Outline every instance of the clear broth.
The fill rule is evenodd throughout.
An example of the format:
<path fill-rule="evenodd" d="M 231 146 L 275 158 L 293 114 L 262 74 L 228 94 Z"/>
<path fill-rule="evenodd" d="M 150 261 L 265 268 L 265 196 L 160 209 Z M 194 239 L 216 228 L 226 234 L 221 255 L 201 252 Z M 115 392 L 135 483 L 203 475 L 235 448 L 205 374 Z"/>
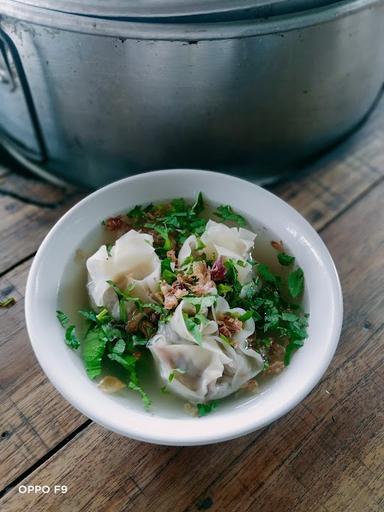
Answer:
<path fill-rule="evenodd" d="M 85 262 L 101 245 L 113 243 L 115 238 L 113 233 L 106 231 L 103 226 L 99 225 L 84 238 L 82 246 L 74 249 L 74 257 L 63 273 L 58 294 L 58 308 L 66 313 L 76 328 L 80 338 L 84 335 L 87 327 L 86 322 L 77 312 L 81 309 L 90 309 L 90 305 L 86 287 L 87 277 Z M 152 400 L 149 414 L 167 418 L 180 418 L 186 400 L 171 393 L 165 393 L 160 390 L 163 384 L 159 377 L 153 360 L 149 351 L 146 351 L 137 368 L 141 385 Z M 285 277 L 289 270 L 278 263 L 277 252 L 271 245 L 271 241 L 280 241 L 278 237 L 264 226 L 246 217 L 248 228 L 257 234 L 254 246 L 253 255 L 254 259 L 269 266 L 274 273 Z M 242 389 L 220 401 L 220 406 L 215 415 L 222 410 L 237 407 L 243 407 L 259 395 L 267 391 L 270 381 L 279 379 L 279 375 L 260 378 L 256 391 L 252 392 Z M 121 392 L 108 395 L 113 399 L 136 410 L 143 410 L 143 403 L 137 393 L 124 388 Z M 218 205 L 210 202 L 206 210 L 206 218 L 213 218 L 211 214 Z M 111 375 L 106 363 L 104 375 Z M 119 376 L 119 372 L 114 365 L 113 375 Z M 289 253 L 289 247 L 285 246 L 285 251 Z M 225 223 L 231 227 L 236 224 Z"/>

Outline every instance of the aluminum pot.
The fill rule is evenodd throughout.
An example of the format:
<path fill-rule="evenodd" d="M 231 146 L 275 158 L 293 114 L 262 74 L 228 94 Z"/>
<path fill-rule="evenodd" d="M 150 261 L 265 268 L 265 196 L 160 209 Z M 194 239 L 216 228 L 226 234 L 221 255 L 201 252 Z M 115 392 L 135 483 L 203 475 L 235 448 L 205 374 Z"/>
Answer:
<path fill-rule="evenodd" d="M 326 149 L 348 133 L 361 121 L 379 93 L 384 79 L 384 0 L 349 0 L 315 8 L 261 18 L 254 11 L 251 18 L 232 16 L 188 18 L 163 17 L 155 19 L 102 17 L 54 11 L 42 5 L 48 0 L 0 0 L 0 123 L 2 140 L 8 149 L 34 169 L 68 180 L 96 187 L 130 174 L 158 168 L 191 167 L 227 171 L 263 181 L 271 180 L 285 172 L 294 172 L 301 163 Z"/>

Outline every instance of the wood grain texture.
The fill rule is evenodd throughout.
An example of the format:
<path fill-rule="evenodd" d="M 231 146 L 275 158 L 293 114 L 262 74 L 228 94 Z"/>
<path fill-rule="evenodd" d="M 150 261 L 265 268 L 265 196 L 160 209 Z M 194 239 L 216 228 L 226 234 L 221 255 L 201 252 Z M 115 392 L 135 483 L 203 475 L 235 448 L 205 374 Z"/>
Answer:
<path fill-rule="evenodd" d="M 14 296 L 17 304 L 9 308 L 0 310 L 1 337 L 0 342 L 0 458 L 0 485 L 2 489 L 31 466 L 86 420 L 66 402 L 50 384 L 38 365 L 28 340 L 24 320 L 24 297 L 26 280 L 31 260 L 15 269 L 0 280 L 0 296 Z"/>
<path fill-rule="evenodd" d="M 19 262 L 24 260 L 36 252 L 38 247 L 52 225 L 76 202 L 82 197 L 81 193 L 67 195 L 64 190 L 54 186 L 32 178 L 26 178 L 13 174 L 6 173 L 0 176 L 0 213 L 1 217 L 0 230 L 0 275 Z M 14 189 L 19 191 L 16 195 Z"/>
<path fill-rule="evenodd" d="M 323 232 L 323 236 L 338 264 L 345 295 L 345 320 L 342 338 L 336 356 L 319 386 L 292 412 L 266 429 L 234 441 L 210 447 L 176 448 L 156 447 L 121 438 L 92 424 L 24 480 L 24 484 L 64 484 L 70 487 L 66 495 L 39 495 L 21 496 L 15 488 L 3 498 L 2 506 L 5 511 L 22 510 L 44 511 L 57 510 L 94 511 L 98 510 L 129 511 L 193 511 L 197 510 L 224 511 L 314 511 L 341 512 L 381 511 L 384 498 L 382 482 L 384 431 L 382 395 L 384 388 L 382 373 L 383 345 L 384 276 L 381 269 L 384 256 L 384 231 L 377 226 L 384 226 L 384 184 L 376 188 Z"/>
<path fill-rule="evenodd" d="M 3 432 L 17 432 L 16 436 L 6 436 L 1 445 L 4 457 L 0 482 L 5 486 L 35 463 L 85 420 L 66 404 L 53 389 L 43 375 L 32 353 L 24 326 L 23 306 L 22 301 L 30 260 L 4 276 L 0 288 L 0 293 L 3 297 L 10 293 L 17 293 L 19 301 L 14 307 L 3 313 L 2 330 L 0 337 L 0 354 L 1 384 L 4 396 L 3 401 L 5 409 L 3 416 Z M 377 175 L 367 168 L 360 171 L 351 164 L 345 162 L 335 167 L 327 166 L 312 174 L 312 179 L 305 177 L 299 182 L 297 194 L 292 194 L 292 185 L 283 186 L 282 194 L 320 228 L 373 184 L 378 181 Z M 51 209 L 30 205 L 12 197 L 6 196 L 0 199 L 12 206 L 10 215 L 4 217 L 9 227 L 8 248 L 4 248 L 10 258 L 14 250 L 23 249 L 25 256 L 36 250 L 39 240 L 54 220 L 68 204 Z M 17 232 L 18 226 L 22 224 L 26 214 L 27 221 L 19 238 Z M 54 417 L 60 418 L 63 422 L 59 428 L 53 427 Z M 22 393 L 26 386 L 33 391 L 26 400 Z M 330 202 L 337 193 L 339 200 L 334 202 L 333 211 L 328 210 Z M 330 193 L 332 171 L 336 181 L 334 189 Z M 20 438 L 28 448 L 21 448 Z M 36 212 L 32 218 L 28 218 L 32 211 Z M 38 227 L 33 231 L 33 222 Z M 317 211 L 317 219 L 313 218 Z"/>
<path fill-rule="evenodd" d="M 383 243 L 383 190 L 384 158 L 384 106 L 383 102 L 361 130 L 336 149 L 311 166 L 307 172 L 293 182 L 275 186 L 271 189 L 298 209 L 317 229 L 321 229 L 339 268 L 345 293 L 346 316 L 342 340 L 331 366 L 321 383 L 304 402 L 283 419 L 263 431 L 217 446 L 180 449 L 152 446 L 121 438 L 93 424 L 81 431 L 85 419 L 65 402 L 45 379 L 31 351 L 24 325 L 23 302 L 25 283 L 31 256 L 50 227 L 82 194 L 50 185 L 25 174 L 10 173 L 13 164 L 0 165 L 0 208 L 2 219 L 0 226 L 0 274 L 6 273 L 0 281 L 0 296 L 14 295 L 18 301 L 12 308 L 0 311 L 0 385 L 1 413 L 0 456 L 1 460 L 0 483 L 3 487 L 34 468 L 22 483 L 69 485 L 68 495 L 19 496 L 16 489 L 10 490 L 0 502 L 0 510 L 127 511 L 191 511 L 198 510 L 288 512 L 378 511 L 384 509 L 384 439 L 382 398 L 384 377 L 383 338 Z"/>

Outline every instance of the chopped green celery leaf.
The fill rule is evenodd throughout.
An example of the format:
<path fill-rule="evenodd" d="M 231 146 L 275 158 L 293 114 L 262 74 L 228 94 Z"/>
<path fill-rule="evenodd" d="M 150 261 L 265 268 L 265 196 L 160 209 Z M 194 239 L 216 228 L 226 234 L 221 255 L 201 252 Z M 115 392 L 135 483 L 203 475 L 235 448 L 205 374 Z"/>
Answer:
<path fill-rule="evenodd" d="M 224 221 L 231 221 L 236 223 L 240 226 L 243 227 L 246 225 L 246 221 L 244 217 L 238 214 L 233 211 L 230 205 L 222 205 L 217 208 L 215 212 L 214 212 L 217 217 Z"/>
<path fill-rule="evenodd" d="M 75 326 L 73 325 L 69 325 L 71 326 L 68 326 L 65 332 L 65 341 L 66 343 L 70 348 L 75 350 L 79 348 L 80 344 L 79 340 L 76 333 Z"/>
<path fill-rule="evenodd" d="M 289 255 L 284 252 L 281 252 L 277 254 L 277 256 L 279 263 L 283 266 L 288 266 L 292 264 L 295 261 L 295 257 Z"/>
<path fill-rule="evenodd" d="M 218 294 L 224 296 L 232 291 L 232 286 L 227 284 L 221 283 L 217 286 L 217 288 Z"/>
<path fill-rule="evenodd" d="M 200 417 L 204 416 L 212 412 L 217 409 L 218 403 L 219 402 L 214 400 L 214 401 L 209 402 L 204 404 L 200 403 L 197 404 L 198 414 L 199 418 Z"/>
<path fill-rule="evenodd" d="M 241 290 L 241 296 L 245 299 L 251 300 L 257 293 L 258 291 L 258 285 L 257 281 L 253 280 L 248 283 L 244 285 L 243 286 Z"/>
<path fill-rule="evenodd" d="M 112 323 L 107 323 L 109 324 L 102 324 L 101 323 L 100 328 L 104 336 L 107 340 L 112 342 L 117 340 L 121 338 L 124 334 L 118 328 L 114 327 Z"/>
<path fill-rule="evenodd" d="M 147 394 L 136 382 L 130 381 L 128 385 L 129 388 L 139 393 L 143 402 L 145 409 L 148 410 L 151 404 L 151 400 Z"/>
<path fill-rule="evenodd" d="M 302 294 L 304 289 L 304 274 L 303 270 L 299 267 L 288 275 L 288 288 L 290 293 L 293 298 L 296 298 Z"/>
<path fill-rule="evenodd" d="M 172 266 L 172 262 L 171 258 L 166 258 L 161 261 L 161 276 L 168 284 L 172 284 L 173 282 L 176 278 L 176 274 L 173 270 L 171 264 Z"/>
<path fill-rule="evenodd" d="M 247 321 L 248 320 L 253 317 L 253 315 L 252 311 L 246 311 L 245 313 L 239 316 L 239 320 L 243 322 Z"/>
<path fill-rule="evenodd" d="M 174 368 L 170 373 L 168 377 L 168 382 L 171 383 L 174 379 L 176 375 L 176 373 L 185 374 L 186 372 L 186 370 L 178 369 L 180 368 Z"/>
<path fill-rule="evenodd" d="M 288 344 L 285 350 L 284 363 L 285 367 L 289 365 L 293 354 L 296 350 L 302 346 L 303 346 L 303 341 L 301 340 L 294 340 Z"/>
<path fill-rule="evenodd" d="M 262 320 L 262 316 L 257 311 L 253 310 L 252 313 L 253 319 L 254 319 L 256 323 L 257 322 L 261 320 Z"/>
<path fill-rule="evenodd" d="M 128 301 L 129 300 L 135 301 L 137 299 L 129 295 L 132 290 L 134 289 L 135 285 L 134 283 L 131 283 L 125 291 L 121 290 L 112 280 L 107 280 L 106 282 L 112 287 L 118 297 Z"/>
<path fill-rule="evenodd" d="M 15 304 L 16 303 L 16 299 L 15 298 L 11 296 L 11 297 L 6 298 L 2 300 L 0 300 L 0 307 L 2 308 L 6 308 L 11 306 Z"/>
<path fill-rule="evenodd" d="M 148 340 L 140 335 L 132 334 L 132 340 L 133 346 L 144 346 L 147 344 Z"/>
<path fill-rule="evenodd" d="M 232 287 L 232 291 L 230 292 L 229 303 L 233 299 L 237 300 L 240 294 L 242 287 L 238 279 L 238 272 L 234 260 L 228 259 L 223 263 L 227 270 L 226 275 L 226 279 Z"/>
<path fill-rule="evenodd" d="M 202 344 L 202 334 L 199 321 L 196 321 L 196 317 L 192 317 L 184 316 L 185 324 L 188 330 L 192 335 L 197 343 L 200 345 Z"/>
<path fill-rule="evenodd" d="M 96 316 L 96 320 L 101 323 L 109 321 L 111 321 L 112 318 L 109 312 L 106 308 L 103 308 Z"/>
<path fill-rule="evenodd" d="M 87 311 L 88 310 L 79 310 L 78 313 L 87 320 L 91 322 L 97 323 L 97 317 L 95 312 L 91 310 Z"/>
<path fill-rule="evenodd" d="M 105 352 L 106 344 L 108 340 L 102 328 L 97 326 L 88 330 L 83 343 L 83 358 L 88 376 L 93 379 L 102 373 L 102 358 Z"/>
<path fill-rule="evenodd" d="M 185 198 L 177 198 L 171 201 L 172 210 L 175 212 L 181 213 L 179 212 L 185 213 L 187 209 L 187 205 L 184 199 Z"/>
<path fill-rule="evenodd" d="M 199 236 L 197 236 L 197 241 L 196 250 L 199 251 L 205 248 L 206 246 Z"/>
<path fill-rule="evenodd" d="M 126 370 L 130 372 L 135 372 L 135 367 L 137 360 L 133 355 L 121 355 L 113 352 L 108 354 L 108 358 L 113 361 L 117 362 L 119 364 Z M 132 376 L 131 374 L 131 378 L 132 380 Z"/>
<path fill-rule="evenodd" d="M 299 318 L 296 314 L 288 312 L 282 312 L 282 314 L 281 316 L 283 321 L 293 322 L 297 321 L 300 317 Z"/>
<path fill-rule="evenodd" d="M 126 303 L 125 299 L 121 298 L 119 300 L 119 317 L 121 322 L 125 323 L 127 322 L 128 318 L 126 307 Z"/>
<path fill-rule="evenodd" d="M 211 307 L 215 304 L 217 297 L 216 295 L 208 295 L 199 297 L 192 296 L 188 296 L 184 297 L 184 301 L 196 306 L 198 306 L 203 309 L 210 307 Z"/>
<path fill-rule="evenodd" d="M 199 192 L 193 205 L 192 206 L 191 211 L 192 213 L 197 215 L 201 213 L 204 209 L 205 208 L 203 196 L 201 192 Z"/>
<path fill-rule="evenodd" d="M 265 281 L 270 282 L 274 284 L 276 284 L 277 280 L 275 275 L 272 273 L 267 265 L 263 263 L 261 263 L 257 265 L 257 269 L 259 274 Z"/>
<path fill-rule="evenodd" d="M 142 206 L 137 205 L 126 214 L 130 217 L 137 218 L 142 218 L 144 215 L 144 211 L 142 207 Z"/>
<path fill-rule="evenodd" d="M 206 224 L 207 224 L 207 220 L 203 218 L 196 218 L 192 220 L 190 220 L 189 224 L 188 229 L 191 234 L 195 234 L 197 236 L 201 236 L 205 230 Z"/>
<path fill-rule="evenodd" d="M 112 350 L 113 352 L 120 355 L 123 354 L 126 348 L 126 344 L 124 340 L 120 338 L 120 339 L 117 340 Z"/>
<path fill-rule="evenodd" d="M 219 335 L 219 336 L 226 344 L 231 345 L 231 339 L 226 336 L 222 334 Z"/>
<path fill-rule="evenodd" d="M 173 272 L 167 269 L 164 269 L 162 273 L 162 279 L 164 280 L 170 285 L 174 282 L 176 278 L 176 274 Z"/>
<path fill-rule="evenodd" d="M 143 210 L 146 214 L 147 213 L 154 210 L 154 206 L 153 203 L 149 203 L 146 207 L 143 208 Z"/>
<path fill-rule="evenodd" d="M 163 249 L 166 251 L 170 251 L 168 250 L 172 249 L 172 243 L 169 237 L 165 239 L 164 242 Z"/>
<path fill-rule="evenodd" d="M 163 248 L 166 252 L 172 248 L 172 244 L 170 239 L 169 236 L 169 230 L 164 226 L 160 226 L 156 224 L 146 224 L 146 226 L 150 227 L 159 233 L 159 235 L 163 238 L 164 242 Z"/>
<path fill-rule="evenodd" d="M 59 310 L 56 311 L 56 316 L 58 320 L 63 328 L 67 328 L 66 327 L 69 322 L 69 319 L 67 315 L 63 312 Z"/>

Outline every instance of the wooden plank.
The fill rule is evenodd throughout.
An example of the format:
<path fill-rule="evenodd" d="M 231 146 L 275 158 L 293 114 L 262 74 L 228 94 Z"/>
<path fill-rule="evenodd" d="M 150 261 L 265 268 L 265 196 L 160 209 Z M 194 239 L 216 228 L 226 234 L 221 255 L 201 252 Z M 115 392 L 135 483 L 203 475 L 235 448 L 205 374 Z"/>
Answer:
<path fill-rule="evenodd" d="M 383 379 L 376 369 L 383 360 L 383 298 L 384 276 L 379 268 L 384 257 L 383 232 L 378 227 L 384 224 L 384 209 L 379 207 L 384 191 L 384 184 L 370 192 L 368 196 L 324 231 L 323 235 L 338 263 L 344 288 L 346 312 L 344 330 L 338 353 L 322 382 L 304 402 L 284 418 L 260 432 L 217 446 L 186 448 L 162 448 L 124 439 L 108 432 L 93 424 L 24 480 L 24 484 L 51 484 L 61 482 L 69 486 L 67 495 L 21 496 L 14 488 L 2 499 L 5 510 L 25 509 L 50 511 L 59 508 L 64 510 L 165 511 L 201 510 L 207 507 L 213 511 L 252 511 L 256 508 L 267 512 L 282 509 L 286 511 L 322 510 L 379 511 L 383 500 L 383 489 L 378 478 L 382 463 L 376 453 L 383 448 Z M 112 509 L 105 505 L 109 484 L 120 490 L 126 481 L 129 490 L 132 479 L 136 486 L 125 494 L 115 490 Z M 99 467 L 95 486 L 92 477 Z"/>
<path fill-rule="evenodd" d="M 333 153 L 320 161 L 304 176 L 294 182 L 289 182 L 278 186 L 272 190 L 298 210 L 317 230 L 321 229 L 347 208 L 355 200 L 381 181 L 382 177 L 367 165 L 356 160 L 352 157 L 344 160 L 338 158 Z"/>
<path fill-rule="evenodd" d="M 0 295 L 5 296 L 13 295 L 16 299 L 16 304 L 8 309 L 0 309 L 1 334 L 0 347 L 0 383 L 1 407 L 0 458 L 2 462 L 0 468 L 0 486 L 4 487 L 26 470 L 84 422 L 85 418 L 68 404 L 54 389 L 40 370 L 28 340 L 24 322 L 24 302 L 25 284 L 31 261 L 30 260 L 15 269 L 0 280 Z"/>
<path fill-rule="evenodd" d="M 32 176 L 7 172 L 0 175 L 0 195 L 8 195 L 14 197 L 30 204 L 34 204 L 38 206 L 53 208 L 59 205 L 76 192 L 75 188 L 70 186 L 66 187 L 60 187 L 38 179 Z"/>
<path fill-rule="evenodd" d="M 31 203 L 36 202 L 39 204 L 53 207 L 62 202 L 69 196 L 76 192 L 75 186 L 67 185 L 62 187 L 48 183 L 25 169 L 17 162 L 0 146 L 0 195 L 15 195 L 25 201 Z"/>
<path fill-rule="evenodd" d="M 34 178 L 4 172 L 0 177 L 0 214 L 2 220 L 0 224 L 0 275 L 19 262 L 24 260 L 35 252 L 50 228 L 70 207 L 82 197 L 81 193 L 76 193 L 74 189 L 63 189 Z"/>

